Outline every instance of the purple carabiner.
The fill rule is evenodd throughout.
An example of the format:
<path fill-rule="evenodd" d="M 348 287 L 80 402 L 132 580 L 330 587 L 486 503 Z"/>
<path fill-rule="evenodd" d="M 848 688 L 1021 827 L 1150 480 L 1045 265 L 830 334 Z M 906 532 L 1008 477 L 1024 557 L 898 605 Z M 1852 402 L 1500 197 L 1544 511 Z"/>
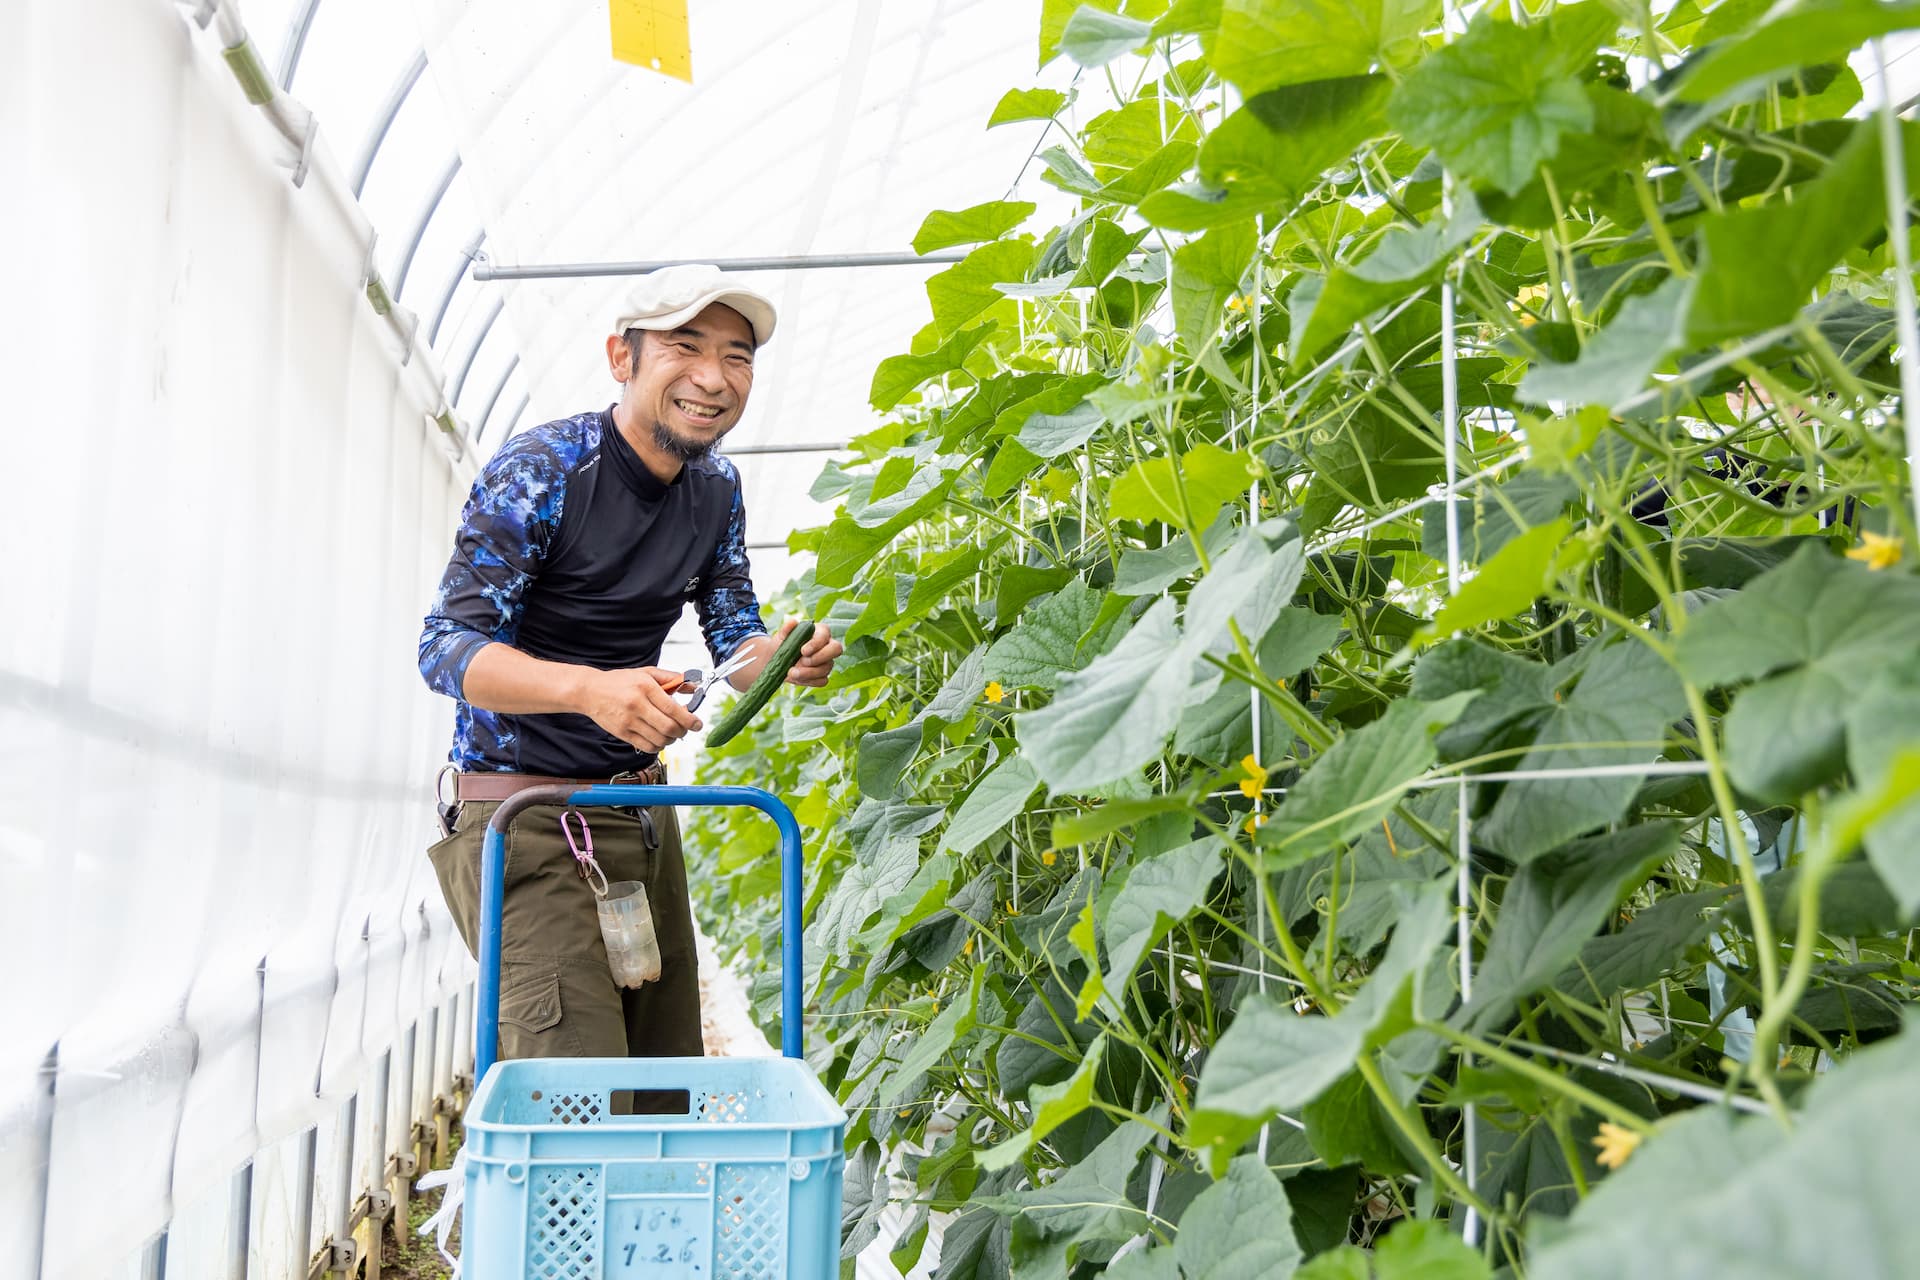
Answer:
<path fill-rule="evenodd" d="M 577 869 L 582 879 L 590 879 L 589 867 L 595 864 L 591 831 L 584 815 L 575 810 L 567 810 L 560 816 L 560 822 L 571 852 L 576 860 Z M 580 841 L 576 840 L 568 821 L 571 817 L 580 821 Z"/>

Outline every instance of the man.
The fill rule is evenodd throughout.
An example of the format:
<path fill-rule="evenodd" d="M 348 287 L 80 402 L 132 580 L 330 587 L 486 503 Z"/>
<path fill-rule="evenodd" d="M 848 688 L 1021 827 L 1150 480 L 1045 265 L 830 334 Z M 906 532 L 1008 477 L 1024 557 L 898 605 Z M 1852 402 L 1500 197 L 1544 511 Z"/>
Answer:
<path fill-rule="evenodd" d="M 442 812 L 450 833 L 430 851 L 446 900 L 470 950 L 476 948 L 480 845 L 489 816 L 507 795 L 542 782 L 665 781 L 657 753 L 702 723 L 671 695 L 682 675 L 653 665 L 685 602 L 694 602 L 715 664 L 745 650 L 753 659 L 731 677 L 737 689 L 750 685 L 794 620 L 767 636 L 749 578 L 739 474 L 711 450 L 739 420 L 751 389 L 755 352 L 774 332 L 774 307 L 710 266 L 681 266 L 649 274 L 633 291 L 606 344 L 610 372 L 623 390 L 612 408 L 544 424 L 506 440 L 476 481 L 420 646 L 420 669 L 431 687 L 459 700 L 451 760 L 458 772 L 455 805 Z M 507 840 L 499 1056 L 698 1056 L 702 1051 L 698 979 L 681 844 L 674 809 L 586 811 L 595 855 L 609 880 L 645 883 L 662 956 L 662 976 L 634 991 L 614 985 L 598 926 L 593 889 L 577 870 L 557 808 L 536 806 L 516 818 Z M 821 626 L 805 646 L 788 682 L 820 687 L 842 649 Z"/>

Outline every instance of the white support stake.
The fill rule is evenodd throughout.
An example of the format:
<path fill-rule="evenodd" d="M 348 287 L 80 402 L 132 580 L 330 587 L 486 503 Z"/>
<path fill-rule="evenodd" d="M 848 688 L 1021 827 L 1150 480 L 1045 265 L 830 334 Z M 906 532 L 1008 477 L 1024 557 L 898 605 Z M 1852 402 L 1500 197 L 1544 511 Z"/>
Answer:
<path fill-rule="evenodd" d="M 1877 110 L 1881 137 L 1883 177 L 1887 204 L 1888 231 L 1896 263 L 1894 299 L 1900 349 L 1901 422 L 1906 437 L 1910 495 L 1916 527 L 1920 527 L 1920 431 L 1914 427 L 1915 406 L 1920 403 L 1920 324 L 1916 319 L 1916 298 L 1913 284 L 1903 138 L 1894 110 L 1883 39 L 1877 38 L 1869 42 L 1879 86 Z"/>

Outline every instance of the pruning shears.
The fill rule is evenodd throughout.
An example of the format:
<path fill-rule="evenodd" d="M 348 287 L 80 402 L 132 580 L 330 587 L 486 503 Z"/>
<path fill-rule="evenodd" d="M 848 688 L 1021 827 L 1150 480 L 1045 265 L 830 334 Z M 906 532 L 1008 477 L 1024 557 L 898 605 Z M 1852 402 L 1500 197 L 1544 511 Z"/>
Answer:
<path fill-rule="evenodd" d="M 685 670 L 682 674 L 683 682 L 676 692 L 692 691 L 692 696 L 685 708 L 690 712 L 696 711 L 703 703 L 709 691 L 720 681 L 746 665 L 753 660 L 754 654 L 743 651 L 721 663 L 708 674 L 696 668 Z"/>

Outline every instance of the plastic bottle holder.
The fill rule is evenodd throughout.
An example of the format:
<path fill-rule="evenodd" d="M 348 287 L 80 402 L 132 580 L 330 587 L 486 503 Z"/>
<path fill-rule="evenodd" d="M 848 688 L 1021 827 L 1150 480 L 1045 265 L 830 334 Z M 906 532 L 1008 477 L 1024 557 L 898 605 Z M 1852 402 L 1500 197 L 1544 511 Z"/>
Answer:
<path fill-rule="evenodd" d="M 784 1059 L 662 1059 L 534 1059 L 496 1063 L 467 1109 L 463 1274 L 469 1280 L 825 1280 L 838 1276 L 845 1116 L 802 1060 Z"/>

